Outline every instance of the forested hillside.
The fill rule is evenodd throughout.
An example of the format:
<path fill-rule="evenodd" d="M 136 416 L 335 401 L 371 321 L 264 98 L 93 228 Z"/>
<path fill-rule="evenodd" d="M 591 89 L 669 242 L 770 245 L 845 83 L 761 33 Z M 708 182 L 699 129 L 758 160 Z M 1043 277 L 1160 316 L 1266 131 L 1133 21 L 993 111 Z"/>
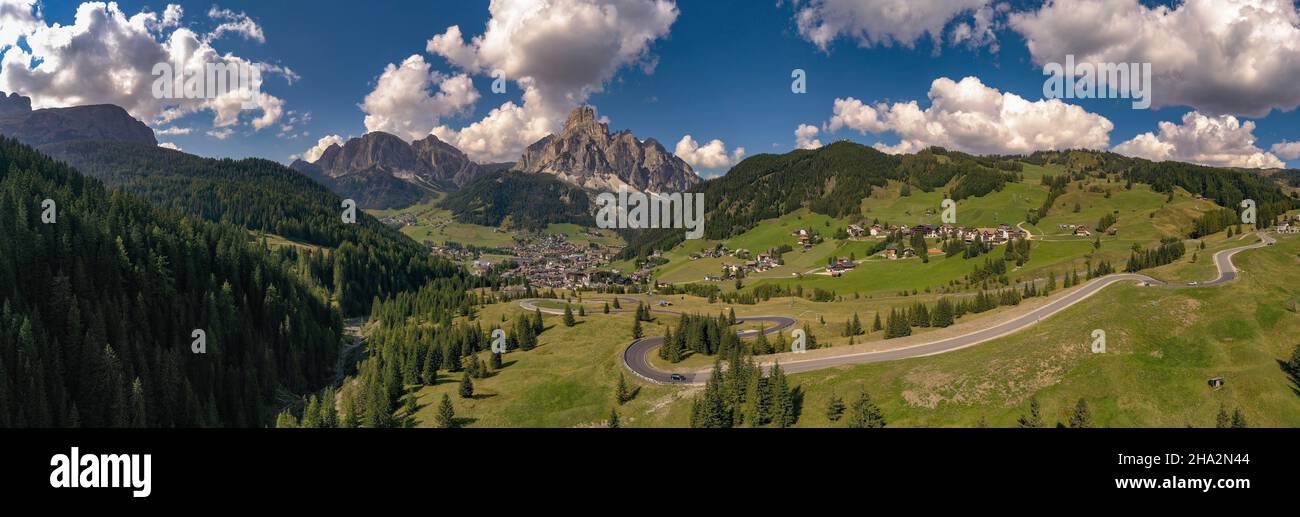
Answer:
<path fill-rule="evenodd" d="M 722 239 L 732 237 L 752 228 L 761 221 L 778 217 L 802 208 L 834 217 L 842 217 L 860 213 L 862 199 L 870 196 L 874 189 L 887 186 L 889 180 L 902 181 L 906 187 L 929 191 L 944 187 L 957 178 L 950 195 L 958 199 L 984 195 L 1002 188 L 1006 182 L 1016 180 L 1016 167 L 1006 167 L 1000 158 L 984 158 L 933 148 L 914 155 L 895 156 L 852 142 L 840 141 L 815 150 L 798 150 L 782 155 L 757 155 L 744 160 L 725 175 L 690 189 L 705 194 L 706 215 L 705 238 Z M 625 259 L 643 255 L 655 249 L 669 249 L 683 239 L 681 231 L 641 232 L 624 253 Z"/>
<path fill-rule="evenodd" d="M 330 291 L 346 315 L 366 314 L 375 296 L 385 298 L 401 291 L 414 290 L 432 279 L 463 274 L 462 269 L 449 262 L 431 257 L 420 245 L 358 210 L 356 224 L 343 224 L 341 198 L 305 176 L 275 162 L 259 159 L 213 160 L 153 146 L 119 142 L 78 141 L 44 146 L 41 150 L 112 186 L 121 188 L 159 206 L 172 208 L 211 221 L 228 222 L 255 230 L 274 233 L 293 240 L 333 249 L 332 253 L 317 253 L 304 259 L 316 282 Z"/>
<path fill-rule="evenodd" d="M 330 379 L 340 343 L 341 323 L 337 313 L 290 270 L 293 263 L 252 242 L 242 228 L 192 219 L 170 209 L 158 208 L 121 192 L 109 192 L 103 184 L 8 138 L 0 140 L 0 249 L 0 426 L 170 427 L 175 426 L 259 426 L 269 423 L 277 391 L 303 392 L 316 389 Z M 195 354 L 190 350 L 196 328 L 206 333 L 206 354 Z M 51 222 L 43 220 L 45 199 L 53 200 L 56 218 Z"/>
<path fill-rule="evenodd" d="M 481 176 L 442 200 L 441 206 L 451 211 L 458 222 L 488 226 L 506 226 L 512 229 L 539 230 L 552 223 L 572 223 L 590 227 L 595 225 L 593 209 L 588 193 L 583 189 L 545 174 L 501 170 Z"/>

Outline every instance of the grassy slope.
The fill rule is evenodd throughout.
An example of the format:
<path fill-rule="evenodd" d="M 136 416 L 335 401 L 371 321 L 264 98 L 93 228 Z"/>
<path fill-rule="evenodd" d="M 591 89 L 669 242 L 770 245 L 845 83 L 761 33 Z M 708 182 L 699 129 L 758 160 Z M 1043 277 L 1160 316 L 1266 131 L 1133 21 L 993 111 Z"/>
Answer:
<path fill-rule="evenodd" d="M 1048 425 L 1066 421 L 1070 409 L 1079 398 L 1088 399 L 1097 425 L 1152 427 L 1212 426 L 1218 407 L 1241 407 L 1252 426 L 1300 426 L 1300 396 L 1276 362 L 1288 356 L 1300 333 L 1300 317 L 1282 308 L 1285 301 L 1300 294 L 1300 241 L 1292 237 L 1276 246 L 1237 255 L 1246 274 L 1241 281 L 1226 287 L 1174 291 L 1116 285 L 1025 332 L 968 349 L 932 357 L 895 362 L 842 367 L 792 376 L 806 393 L 800 426 L 830 426 L 823 409 L 832 392 L 848 398 L 865 387 L 882 407 L 892 426 L 974 426 L 984 417 L 993 426 L 1012 426 L 1031 396 L 1039 396 Z M 1089 352 L 1092 329 L 1106 330 L 1109 344 L 1105 355 Z M 665 424 L 683 425 L 690 409 L 684 403 L 662 419 Z M 1205 381 L 1214 376 L 1225 376 L 1227 386 L 1220 390 L 1210 390 Z"/>
<path fill-rule="evenodd" d="M 1242 409 L 1253 426 L 1300 426 L 1300 398 L 1275 361 L 1287 357 L 1300 332 L 1300 316 L 1283 309 L 1283 303 L 1300 292 L 1300 239 L 1288 238 L 1273 247 L 1238 254 L 1237 260 L 1246 273 L 1241 281 L 1225 287 L 1173 291 L 1116 285 L 1025 332 L 960 351 L 897 362 L 850 366 L 793 375 L 792 380 L 806 393 L 799 426 L 828 426 L 823 409 L 831 392 L 847 398 L 866 387 L 894 426 L 974 426 L 983 418 L 992 426 L 1012 426 L 1032 395 L 1039 397 L 1048 424 L 1067 421 L 1069 410 L 1080 397 L 1088 399 L 1098 426 L 1210 426 L 1220 405 Z M 478 419 L 471 425 L 563 427 L 600 424 L 613 406 L 612 392 L 622 368 L 619 355 L 630 338 L 631 315 L 591 315 L 575 328 L 564 328 L 557 316 L 547 316 L 548 329 L 538 350 L 512 353 L 503 372 L 475 384 L 487 397 L 466 401 L 454 396 L 459 374 L 444 375 L 443 383 L 421 391 L 419 420 L 432 423 L 433 403 L 445 392 L 452 394 L 459 415 Z M 784 298 L 755 306 L 737 306 L 737 314 L 792 314 L 812 326 L 820 341 L 841 344 L 837 327 L 856 310 L 868 326 L 875 310 L 916 300 L 910 297 L 866 299 L 822 304 Z M 618 409 L 626 426 L 685 426 L 689 419 L 689 400 L 698 390 L 645 384 L 626 373 L 629 382 L 643 388 L 637 399 Z M 673 297 L 674 309 L 714 313 L 725 307 L 691 297 Z M 1107 331 L 1108 353 L 1094 356 L 1088 349 L 1093 328 Z M 485 322 L 519 312 L 516 305 L 503 303 L 483 310 Z M 674 318 L 667 316 L 645 326 L 647 335 L 658 335 Z M 1215 392 L 1204 383 L 1211 376 L 1224 376 L 1228 386 Z M 1240 244 L 1211 241 L 1208 251 Z M 1158 276 L 1181 266 L 1177 264 L 1152 271 Z M 817 317 L 824 316 L 830 325 L 821 327 Z"/>
<path fill-rule="evenodd" d="M 367 211 L 378 218 L 403 214 L 416 214 L 417 224 L 404 227 L 400 231 L 417 242 L 439 245 L 449 242 L 485 247 L 507 247 L 514 244 L 515 232 L 484 226 L 462 223 L 454 221 L 450 211 L 436 207 L 437 200 L 432 200 L 400 209 Z M 594 230 L 600 235 L 595 237 L 587 235 L 580 226 L 571 224 L 550 224 L 544 232 L 549 235 L 558 234 L 565 234 L 571 242 L 581 245 L 594 241 L 600 244 L 608 245 L 621 244 L 623 240 L 610 230 Z"/>

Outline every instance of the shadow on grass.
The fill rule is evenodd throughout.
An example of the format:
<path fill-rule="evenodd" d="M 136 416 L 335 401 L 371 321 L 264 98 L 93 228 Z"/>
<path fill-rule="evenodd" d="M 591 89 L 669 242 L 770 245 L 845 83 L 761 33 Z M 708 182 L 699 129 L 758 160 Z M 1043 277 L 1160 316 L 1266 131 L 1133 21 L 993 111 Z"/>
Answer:
<path fill-rule="evenodd" d="M 1280 369 L 1286 374 L 1292 385 L 1289 387 L 1295 396 L 1300 396 L 1300 369 L 1293 368 L 1288 362 L 1281 360 L 1276 360 L 1277 363 Z"/>

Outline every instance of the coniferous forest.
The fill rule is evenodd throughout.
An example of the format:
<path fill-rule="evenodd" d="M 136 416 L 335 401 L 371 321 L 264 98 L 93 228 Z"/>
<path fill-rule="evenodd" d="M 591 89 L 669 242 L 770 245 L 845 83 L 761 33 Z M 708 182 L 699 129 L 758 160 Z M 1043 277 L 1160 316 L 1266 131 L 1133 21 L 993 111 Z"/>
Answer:
<path fill-rule="evenodd" d="M 316 390 L 330 379 L 340 344 L 341 320 L 328 301 L 292 271 L 293 262 L 251 239 L 243 228 L 194 219 L 114 190 L 7 138 L 0 138 L 0 233 L 0 329 L 0 427 L 259 426 L 269 423 L 278 394 Z M 203 331 L 207 353 L 194 353 L 195 330 Z M 50 216 L 46 199 L 53 201 L 53 221 Z"/>
<path fill-rule="evenodd" d="M 384 298 L 403 291 L 415 290 L 431 279 L 462 274 L 463 270 L 448 261 L 430 256 L 423 247 L 357 209 L 355 225 L 342 222 L 342 199 L 311 179 L 277 163 L 263 159 L 221 160 L 200 157 L 153 146 L 126 142 L 74 141 L 44 146 L 39 150 L 67 162 L 83 173 L 138 196 L 155 205 L 178 210 L 193 217 L 240 226 L 328 249 L 296 252 L 293 258 L 302 262 L 302 269 L 316 285 L 331 293 L 346 316 L 366 315 L 375 297 Z"/>

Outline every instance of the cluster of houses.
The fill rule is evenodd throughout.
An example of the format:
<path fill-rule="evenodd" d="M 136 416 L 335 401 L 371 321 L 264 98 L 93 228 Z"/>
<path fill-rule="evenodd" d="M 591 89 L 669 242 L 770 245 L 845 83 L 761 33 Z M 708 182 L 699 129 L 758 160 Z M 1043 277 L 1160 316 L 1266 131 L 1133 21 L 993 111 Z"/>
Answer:
<path fill-rule="evenodd" d="M 780 267 L 779 259 L 770 253 L 760 253 L 752 259 L 738 264 L 723 264 L 721 270 L 721 276 L 709 275 L 704 276 L 706 281 L 720 281 L 726 279 L 735 278 L 752 273 L 761 273 L 775 268 Z"/>
<path fill-rule="evenodd" d="M 1284 234 L 1300 234 L 1300 219 L 1297 219 L 1295 222 L 1287 221 L 1277 225 L 1274 229 L 1275 233 Z"/>
<path fill-rule="evenodd" d="M 641 272 L 635 273 L 630 278 L 612 270 L 604 270 L 617 252 L 617 248 L 580 246 L 568 241 L 566 235 L 558 234 L 530 240 L 504 250 L 514 256 L 510 259 L 519 266 L 502 273 L 505 278 L 524 278 L 533 286 L 572 289 L 591 287 L 598 283 L 608 283 L 612 279 L 637 281 L 645 275 Z M 471 265 L 475 272 L 485 271 L 494 264 L 477 260 Z M 597 281 L 597 276 L 603 280 Z"/>
<path fill-rule="evenodd" d="M 995 244 L 1003 244 L 1013 239 L 1021 239 L 1027 236 L 1025 231 L 1007 224 L 1002 224 L 996 227 L 961 227 L 946 223 L 938 225 L 921 224 L 914 226 L 901 225 L 896 226 L 873 224 L 868 227 L 854 224 L 848 226 L 847 231 L 851 237 L 872 237 L 883 238 L 896 232 L 907 238 L 918 232 L 926 238 L 945 240 L 953 238 L 959 238 L 967 242 L 972 242 L 979 238 L 988 243 Z"/>
<path fill-rule="evenodd" d="M 801 228 L 793 231 L 791 235 L 796 237 L 797 243 L 805 250 L 809 249 L 813 246 L 822 242 L 822 237 L 817 233 Z"/>

